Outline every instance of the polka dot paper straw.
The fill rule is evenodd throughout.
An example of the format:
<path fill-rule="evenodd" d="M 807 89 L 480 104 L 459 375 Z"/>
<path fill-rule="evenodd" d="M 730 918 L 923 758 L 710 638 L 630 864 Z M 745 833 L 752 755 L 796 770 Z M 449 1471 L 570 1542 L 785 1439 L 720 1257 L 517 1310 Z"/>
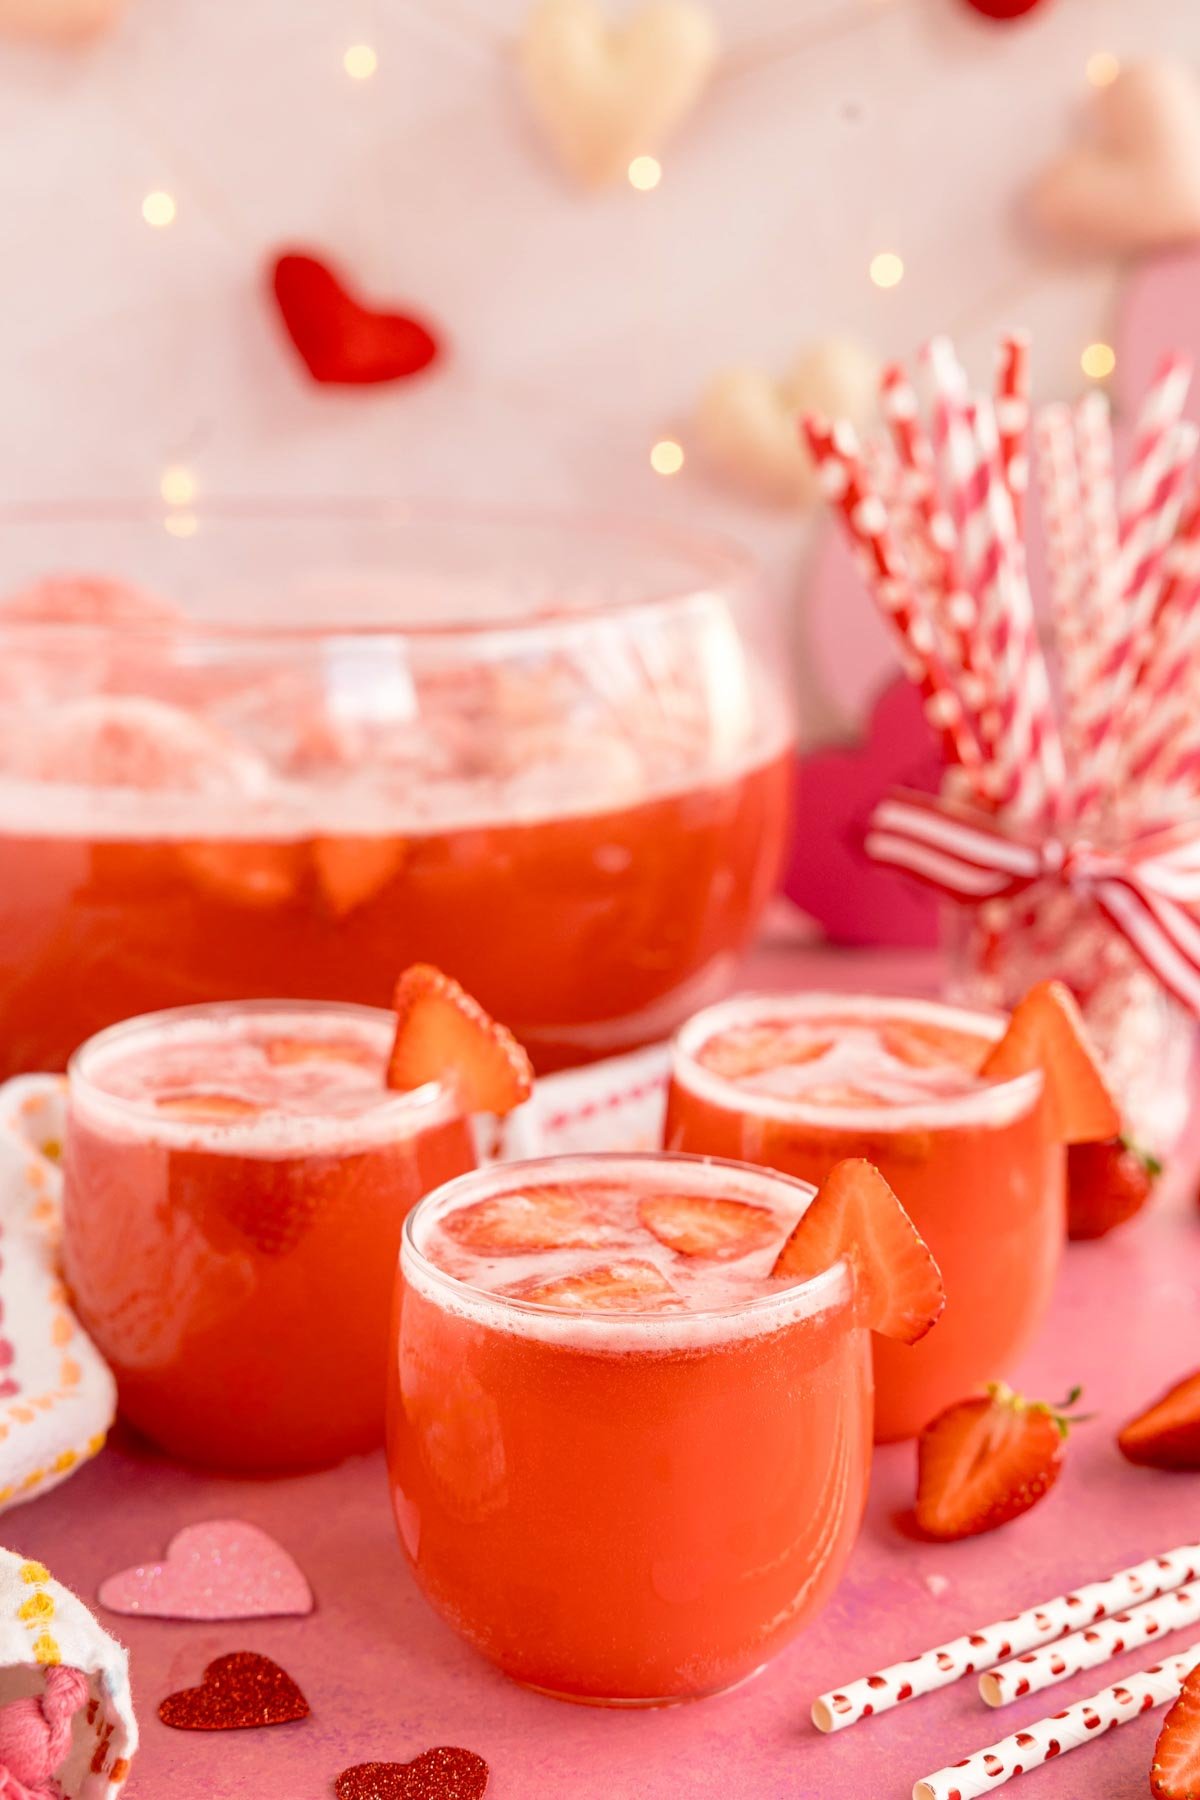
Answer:
<path fill-rule="evenodd" d="M 1153 1708 L 1174 1700 L 1187 1673 L 1200 1661 L 1200 1642 L 1185 1652 L 1106 1689 L 918 1781 L 913 1787 L 913 1800 L 977 1800 L 1017 1776 L 1101 1737 L 1105 1732 Z"/>
<path fill-rule="evenodd" d="M 1200 1579 L 1200 1544 L 1184 1545 L 1075 1590 L 1038 1603 L 1011 1618 L 985 1626 L 819 1696 L 812 1706 L 812 1722 L 823 1732 L 834 1732 L 983 1670 L 1155 1596 Z"/>
<path fill-rule="evenodd" d="M 1200 1586 L 1183 1586 L 1140 1607 L 1103 1619 L 1050 1645 L 1043 1646 L 1000 1665 L 979 1678 L 979 1692 L 988 1705 L 998 1707 L 1041 1690 L 1164 1635 L 1200 1622 Z"/>

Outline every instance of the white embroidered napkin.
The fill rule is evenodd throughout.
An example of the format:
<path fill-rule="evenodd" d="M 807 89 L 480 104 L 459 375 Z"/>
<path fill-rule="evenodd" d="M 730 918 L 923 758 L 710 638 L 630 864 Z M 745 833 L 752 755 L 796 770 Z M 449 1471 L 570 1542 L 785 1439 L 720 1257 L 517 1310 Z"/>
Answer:
<path fill-rule="evenodd" d="M 24 1758 L 45 1754 L 46 1725 L 62 1726 L 66 1749 L 54 1749 L 46 1775 L 55 1775 L 64 1800 L 113 1800 L 127 1777 L 139 1738 L 131 1697 L 127 1653 L 101 1626 L 79 1599 L 51 1576 L 43 1564 L 0 1548 L 0 1741 L 8 1745 L 19 1739 Z M 28 1703 L 36 1700 L 43 1716 L 33 1731 L 9 1732 L 2 1708 L 14 1701 Z M 16 1768 L 16 1754 L 6 1752 L 9 1767 L 0 1773 L 18 1781 L 43 1772 Z M 78 1671 L 83 1681 L 72 1681 L 66 1671 Z M 26 1793 L 24 1784 L 10 1791 Z"/>
<path fill-rule="evenodd" d="M 30 1075 L 0 1085 L 0 1511 L 47 1491 L 101 1448 L 116 1411 L 114 1379 L 70 1309 L 57 1265 L 57 1247 L 61 1229 L 61 1151 L 65 1119 L 65 1083 L 61 1077 Z"/>

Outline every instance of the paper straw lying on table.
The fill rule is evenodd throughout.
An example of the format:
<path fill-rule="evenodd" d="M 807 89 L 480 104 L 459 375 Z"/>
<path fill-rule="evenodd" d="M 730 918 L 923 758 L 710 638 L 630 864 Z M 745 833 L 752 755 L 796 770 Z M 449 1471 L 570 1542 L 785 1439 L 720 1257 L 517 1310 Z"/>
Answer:
<path fill-rule="evenodd" d="M 1082 1626 L 1200 1578 L 1200 1544 L 1190 1544 L 1169 1551 L 1066 1594 L 1039 1603 L 1011 1618 L 983 1627 L 817 1697 L 811 1708 L 812 1722 L 823 1732 L 836 1732 L 864 1718 L 940 1688 L 1058 1638 Z"/>
<path fill-rule="evenodd" d="M 912 1800 L 975 1800 L 1022 1773 L 1077 1748 L 1147 1710 L 1174 1700 L 1188 1671 L 1200 1661 L 1200 1642 L 1184 1652 L 1075 1704 L 916 1782 Z"/>
<path fill-rule="evenodd" d="M 997 1708 L 1091 1668 L 1162 1635 L 1200 1622 L 1200 1585 L 1178 1588 L 1140 1607 L 1097 1621 L 1084 1629 L 1000 1665 L 979 1678 L 979 1693 L 988 1704 Z"/>

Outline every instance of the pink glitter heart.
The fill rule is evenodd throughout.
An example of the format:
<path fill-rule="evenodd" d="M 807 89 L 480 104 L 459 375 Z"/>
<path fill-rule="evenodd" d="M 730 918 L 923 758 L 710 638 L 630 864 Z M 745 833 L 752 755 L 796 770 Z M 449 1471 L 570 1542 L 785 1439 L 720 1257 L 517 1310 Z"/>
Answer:
<path fill-rule="evenodd" d="M 132 1567 L 106 1578 L 99 1590 L 100 1604 L 117 1613 L 210 1621 L 306 1614 L 313 1610 L 314 1598 L 305 1576 L 290 1555 L 266 1533 L 245 1520 L 216 1520 L 184 1528 L 170 1541 L 165 1561 Z"/>

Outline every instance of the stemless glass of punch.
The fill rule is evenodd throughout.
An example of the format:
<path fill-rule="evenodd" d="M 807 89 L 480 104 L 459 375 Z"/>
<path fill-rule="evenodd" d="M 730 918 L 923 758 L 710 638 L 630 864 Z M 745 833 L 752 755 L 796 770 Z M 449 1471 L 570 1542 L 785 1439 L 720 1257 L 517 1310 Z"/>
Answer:
<path fill-rule="evenodd" d="M 675 1042 L 665 1141 L 670 1148 L 739 1158 L 817 1182 L 843 1157 L 864 1156 L 883 1173 L 939 1262 L 948 1302 L 936 1332 L 912 1350 L 874 1339 L 876 1437 L 882 1442 L 916 1435 L 943 1407 L 1010 1369 L 1045 1317 L 1065 1241 L 1065 1141 L 1110 1135 L 1118 1125 L 1082 1042 L 1071 1041 L 1071 1058 L 1032 1041 L 1029 1054 L 992 1074 L 985 1066 L 1006 1030 L 1005 1018 L 926 1001 L 820 993 L 736 999 L 707 1009 L 683 1026 Z M 1075 1062 L 1090 1100 L 1086 1119 L 1065 1096 Z"/>
<path fill-rule="evenodd" d="M 470 1125 L 450 1083 L 431 1081 L 407 1093 L 384 1086 L 396 1016 L 376 1009 L 310 1002 L 247 1002 L 178 1009 L 112 1027 L 86 1043 L 70 1062 L 64 1198 L 64 1269 L 79 1316 L 116 1375 L 123 1416 L 177 1457 L 229 1468 L 280 1469 L 322 1465 L 378 1444 L 383 1436 L 388 1322 L 403 1216 L 422 1194 L 475 1165 Z"/>
<path fill-rule="evenodd" d="M 822 1203 L 810 1188 L 769 1171 L 701 1158 L 639 1154 L 564 1157 L 477 1171 L 428 1196 L 410 1215 L 404 1232 L 389 1399 L 389 1463 L 399 1536 L 423 1592 L 454 1628 L 513 1679 L 560 1698 L 637 1707 L 713 1695 L 751 1676 L 804 1627 L 835 1585 L 858 1529 L 866 1494 L 871 1444 L 871 1378 L 867 1327 L 925 1330 L 941 1302 L 936 1270 L 893 1197 L 862 1164 L 846 1180 L 888 1210 L 897 1267 L 909 1270 L 916 1300 L 900 1322 L 887 1316 L 872 1275 L 820 1242 L 792 1275 L 785 1268 Z"/>

